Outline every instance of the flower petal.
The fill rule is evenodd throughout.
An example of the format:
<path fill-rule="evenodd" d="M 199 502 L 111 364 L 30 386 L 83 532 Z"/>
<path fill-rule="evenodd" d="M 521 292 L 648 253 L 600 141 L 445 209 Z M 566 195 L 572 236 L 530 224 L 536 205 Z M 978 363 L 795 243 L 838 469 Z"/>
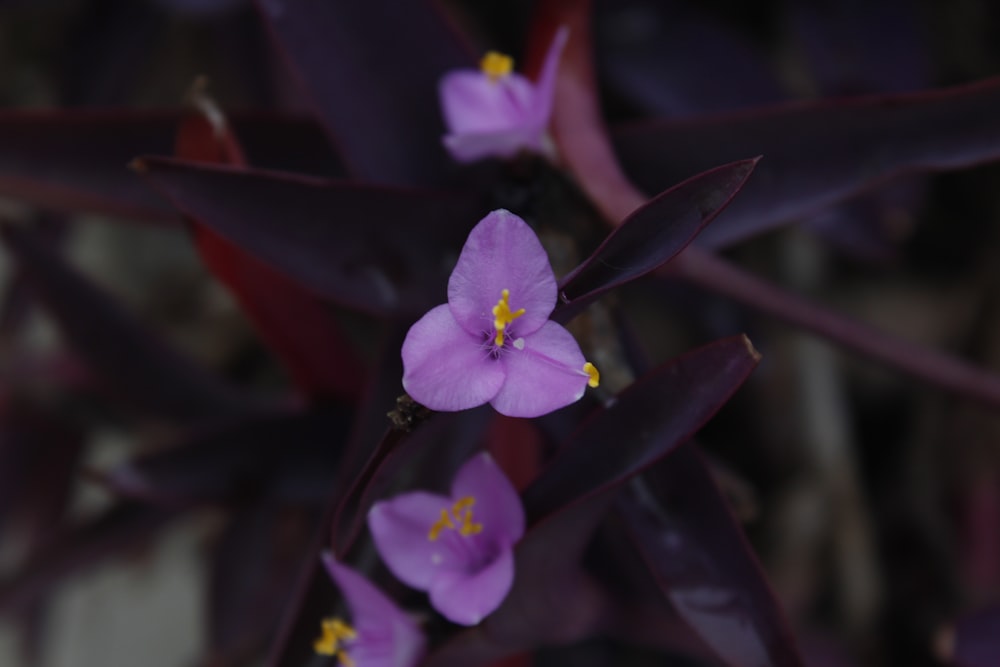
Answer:
<path fill-rule="evenodd" d="M 504 289 L 510 291 L 510 308 L 514 311 L 523 308 L 526 313 L 514 321 L 510 328 L 520 336 L 532 333 L 545 323 L 555 304 L 556 296 L 556 282 L 546 253 L 534 231 L 519 216 L 500 208 L 488 214 L 471 231 L 449 280 L 448 291 L 448 304 L 455 319 L 466 332 L 480 335 L 484 332 L 492 332 L 494 319 L 492 309 L 498 302 Z"/>
<path fill-rule="evenodd" d="M 478 536 L 495 544 L 510 546 L 517 542 L 525 531 L 525 515 L 521 500 L 516 490 L 503 472 L 488 453 L 484 452 L 469 460 L 459 469 L 452 483 L 452 497 L 456 499 L 472 495 L 476 500 L 473 510 L 475 521 L 483 525 L 483 532 Z"/>
<path fill-rule="evenodd" d="M 548 124 L 552 113 L 559 62 L 563 50 L 569 38 L 569 28 L 563 25 L 556 33 L 543 62 L 535 89 L 535 95 L 532 109 L 534 124 L 544 129 Z"/>
<path fill-rule="evenodd" d="M 443 569 L 462 569 L 467 566 L 466 559 L 452 548 L 453 542 L 448 539 L 430 540 L 428 534 L 433 524 L 439 519 L 442 509 L 451 508 L 454 500 L 440 495 L 419 491 L 400 495 L 387 501 L 376 503 L 369 512 L 367 522 L 378 552 L 387 566 L 398 579 L 417 590 L 428 590 L 432 580 Z"/>
<path fill-rule="evenodd" d="M 451 621 L 463 625 L 475 625 L 499 606 L 511 588 L 514 576 L 514 560 L 512 550 L 508 547 L 500 551 L 495 559 L 485 567 L 473 572 L 453 571 L 443 571 L 431 584 L 429 593 L 432 606 L 440 613 Z"/>
<path fill-rule="evenodd" d="M 352 616 L 351 621 L 358 633 L 358 639 L 350 648 L 350 654 L 357 664 L 363 664 L 367 667 L 411 667 L 417 664 L 424 651 L 425 638 L 415 623 L 384 594 L 364 577 L 350 568 L 337 562 L 330 553 L 323 553 L 322 562 L 346 600 Z"/>
<path fill-rule="evenodd" d="M 559 324 L 548 320 L 537 332 L 524 337 L 522 350 L 513 345 L 500 359 L 506 368 L 506 380 L 497 394 L 490 402 L 497 411 L 505 415 L 515 417 L 537 417 L 575 402 L 584 394 L 588 381 L 588 375 L 582 370 L 585 361 L 579 346 L 571 334 Z"/>
<path fill-rule="evenodd" d="M 486 403 L 496 394 L 504 380 L 504 366 L 489 355 L 482 336 L 473 336 L 458 325 L 448 305 L 442 305 L 432 309 L 411 327 L 402 345 L 402 356 L 404 368 L 403 385 L 412 398 L 432 410 L 455 411 L 471 408 Z"/>
<path fill-rule="evenodd" d="M 488 157 L 511 158 L 522 149 L 526 149 L 538 152 L 542 150 L 542 135 L 544 128 L 541 124 L 527 125 L 502 131 L 461 133 L 445 135 L 443 142 L 453 159 L 459 162 L 466 163 L 474 162 Z"/>
<path fill-rule="evenodd" d="M 439 98 L 447 127 L 451 134 L 480 133 L 510 130 L 534 121 L 536 109 L 534 86 L 520 74 L 512 73 L 495 81 L 482 72 L 474 70 L 458 70 L 446 74 L 441 80 L 439 86 Z"/>

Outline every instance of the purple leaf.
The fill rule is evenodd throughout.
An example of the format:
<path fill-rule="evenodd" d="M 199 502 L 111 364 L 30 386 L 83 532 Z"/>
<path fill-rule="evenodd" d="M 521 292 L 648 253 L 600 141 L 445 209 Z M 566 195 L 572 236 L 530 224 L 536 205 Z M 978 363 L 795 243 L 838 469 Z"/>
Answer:
<path fill-rule="evenodd" d="M 179 444 L 131 460 L 104 474 L 98 474 L 98 479 L 119 495 L 164 506 L 183 506 L 199 503 L 230 501 L 242 495 L 266 496 L 297 504 L 320 504 L 327 495 L 337 471 L 337 445 L 343 442 L 346 432 L 345 416 L 336 413 L 315 411 L 306 413 L 286 412 L 263 414 L 194 432 Z"/>
<path fill-rule="evenodd" d="M 384 315 L 395 313 L 418 314 L 443 299 L 448 269 L 440 260 L 442 252 L 459 248 L 466 232 L 481 216 L 481 210 L 472 196 L 402 190 L 249 170 L 240 170 L 151 157 L 136 163 L 147 179 L 183 212 L 315 293 L 366 312 Z"/>
<path fill-rule="evenodd" d="M 0 114 L 0 194 L 46 208 L 71 212 L 88 211 L 134 219 L 173 223 L 177 217 L 173 209 L 153 193 L 127 169 L 128 162 L 140 154 L 172 154 L 176 129 L 183 118 L 181 112 L 5 111 Z M 243 142 L 251 163 L 269 167 L 338 176 L 342 171 L 316 124 L 301 119 L 271 115 L 235 115 L 233 123 Z"/>
<path fill-rule="evenodd" d="M 625 390 L 614 402 L 585 421 L 542 474 L 523 494 L 530 528 L 516 548 L 516 575 L 512 590 L 499 609 L 478 628 L 445 645 L 427 664 L 479 664 L 541 644 L 574 641 L 599 629 L 600 609 L 606 601 L 600 589 L 578 569 L 581 553 L 623 484 L 685 442 L 722 406 L 756 366 L 759 357 L 745 337 L 735 337 L 710 344 L 667 363 L 647 375 Z"/>
<path fill-rule="evenodd" d="M 994 604 L 962 618 L 956 624 L 954 630 L 953 646 L 945 648 L 945 658 L 949 658 L 956 667 L 994 667 L 1000 663 L 1000 604 Z"/>
<path fill-rule="evenodd" d="M 659 121 L 620 128 L 614 137 L 618 153 L 631 178 L 643 189 L 654 192 L 692 172 L 748 155 L 763 155 L 756 176 L 726 213 L 699 237 L 701 243 L 715 247 L 732 244 L 807 215 L 848 198 L 903 171 L 960 169 L 1000 158 L 1000 80 L 994 79 L 960 87 L 912 94 L 863 97 L 850 100 L 786 105 L 763 110 L 682 121 Z"/>
<path fill-rule="evenodd" d="M 619 499 L 618 508 L 647 564 L 672 605 L 704 642 L 732 667 L 803 667 L 803 662 L 779 605 L 770 589 L 760 566 L 695 447 L 690 443 L 677 449 L 670 458 L 652 467 Z"/>
<path fill-rule="evenodd" d="M 298 75 L 328 133 L 341 150 L 354 176 L 370 182 L 399 185 L 442 185 L 457 171 L 440 142 L 445 130 L 437 98 L 437 82 L 445 72 L 474 62 L 440 12 L 427 0 L 400 3 L 389 0 L 370 0 L 366 2 L 335 2 L 327 0 L 257 0 L 261 13 L 294 72 Z"/>
<path fill-rule="evenodd" d="M 594 253 L 560 282 L 560 303 L 552 319 L 565 322 L 606 291 L 642 276 L 667 262 L 691 242 L 697 234 L 727 206 L 746 183 L 758 160 L 752 159 L 721 166 L 691 178 L 660 194 L 635 211 L 614 230 Z"/>
<path fill-rule="evenodd" d="M 157 337 L 119 307 L 107 294 L 87 280 L 27 229 L 7 224 L 0 227 L 2 239 L 19 264 L 21 270 L 55 319 L 68 342 L 118 396 L 148 412 L 166 418 L 184 420 L 206 419 L 243 413 L 252 407 L 252 402 L 238 393 L 236 389 L 202 368 Z"/>

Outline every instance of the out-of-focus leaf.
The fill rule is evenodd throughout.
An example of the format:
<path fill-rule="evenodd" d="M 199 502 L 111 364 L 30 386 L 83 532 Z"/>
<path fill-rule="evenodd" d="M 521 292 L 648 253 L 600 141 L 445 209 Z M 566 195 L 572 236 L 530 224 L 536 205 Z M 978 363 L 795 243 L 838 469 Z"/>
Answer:
<path fill-rule="evenodd" d="M 670 458 L 652 467 L 618 499 L 618 508 L 649 568 L 672 605 L 704 642 L 732 667 L 803 667 L 803 662 L 780 608 L 750 547 L 695 447 L 690 443 L 677 449 Z"/>
<path fill-rule="evenodd" d="M 473 196 L 394 189 L 337 181 L 329 181 L 251 170 L 238 170 L 156 158 L 142 159 L 137 166 L 151 183 L 173 202 L 178 209 L 317 294 L 357 309 L 379 315 L 402 313 L 413 316 L 444 300 L 446 280 L 452 266 L 440 260 L 452 249 L 456 255 L 466 234 L 485 212 Z"/>
<path fill-rule="evenodd" d="M 177 516 L 174 510 L 155 508 L 139 503 L 122 503 L 93 518 L 54 535 L 44 552 L 29 560 L 18 570 L 0 582 L 0 613 L 14 613 L 36 602 L 63 578 L 81 571 L 111 557 L 121 556 L 144 543 L 162 529 L 167 522 Z"/>
<path fill-rule="evenodd" d="M 594 253 L 560 282 L 559 290 L 560 300 L 552 319 L 565 322 L 606 291 L 642 276 L 667 262 L 691 242 L 699 232 L 725 208 L 745 184 L 758 161 L 753 159 L 721 166 L 693 177 L 665 191 L 634 212 L 611 233 Z"/>
<path fill-rule="evenodd" d="M 1000 158 L 1000 80 L 993 79 L 969 85 L 921 93 L 865 97 L 846 100 L 777 106 L 770 109 L 680 121 L 655 121 L 619 128 L 614 137 L 618 153 L 633 182 L 652 193 L 687 174 L 748 155 L 763 155 L 754 179 L 720 218 L 699 237 L 699 242 L 712 247 L 726 246 L 805 216 L 846 199 L 902 171 L 960 169 Z"/>
<path fill-rule="evenodd" d="M 675 117 L 707 112 L 717 112 L 775 102 L 784 97 L 767 57 L 747 39 L 719 21 L 700 14 L 698 5 L 666 0 L 613 0 L 595 3 L 595 39 L 601 84 L 630 105 L 650 115 Z"/>
<path fill-rule="evenodd" d="M 475 63 L 437 8 L 426 0 L 399 3 L 392 0 L 369 0 L 362 2 L 319 0 L 258 0 L 257 4 L 278 45 L 301 80 L 323 124 L 343 154 L 353 176 L 369 182 L 398 185 L 441 185 L 447 183 L 457 170 L 440 143 L 445 130 L 437 96 L 438 79 L 449 70 Z"/>
<path fill-rule="evenodd" d="M 1000 604 L 994 604 L 962 618 L 954 626 L 953 646 L 944 647 L 944 658 L 949 658 L 956 667 L 993 667 L 1000 664 Z"/>
<path fill-rule="evenodd" d="M 196 244 L 205 262 L 216 277 L 228 286 L 263 338 L 287 368 L 297 387 L 312 397 L 355 398 L 360 390 L 364 370 L 353 347 L 343 333 L 329 305 L 288 278 L 247 253 L 195 219 L 190 219 Z M 176 154 L 180 158 L 242 167 L 246 166 L 243 150 L 223 119 L 209 116 L 215 109 L 206 108 L 185 118 L 178 130 Z M 203 105 L 212 104 L 207 98 L 201 98 Z"/>
<path fill-rule="evenodd" d="M 252 408 L 252 403 L 235 389 L 169 346 L 125 312 L 104 292 L 67 264 L 28 229 L 6 224 L 0 227 L 0 235 L 34 289 L 57 322 L 66 339 L 111 390 L 132 404 L 160 417 L 183 420 L 209 419 L 242 413 Z"/>
<path fill-rule="evenodd" d="M 142 154 L 172 154 L 176 130 L 183 117 L 182 112 L 136 111 L 5 111 L 0 114 L 0 195 L 50 209 L 73 212 L 94 212 L 140 220 L 173 223 L 177 217 L 175 211 L 146 187 L 127 167 L 129 161 Z M 258 114 L 238 114 L 232 120 L 252 163 L 265 167 L 334 176 L 343 172 L 317 125 L 301 118 Z"/>
<path fill-rule="evenodd" d="M 118 495 L 166 506 L 184 506 L 198 503 L 232 501 L 242 496 L 275 498 L 284 502 L 321 504 L 328 494 L 336 474 L 339 459 L 338 452 L 345 438 L 347 428 L 343 414 L 326 411 L 284 412 L 260 415 L 197 431 L 177 445 L 135 458 L 97 477 Z"/>
<path fill-rule="evenodd" d="M 598 629 L 605 600 L 600 589 L 576 567 L 580 554 L 624 483 L 686 441 L 722 406 L 756 366 L 759 357 L 745 337 L 736 337 L 712 343 L 661 366 L 629 387 L 609 405 L 581 424 L 577 432 L 522 496 L 530 528 L 515 548 L 516 564 L 514 586 L 501 606 L 474 630 L 446 644 L 427 664 L 435 666 L 450 664 L 475 665 L 539 645 L 577 640 Z"/>

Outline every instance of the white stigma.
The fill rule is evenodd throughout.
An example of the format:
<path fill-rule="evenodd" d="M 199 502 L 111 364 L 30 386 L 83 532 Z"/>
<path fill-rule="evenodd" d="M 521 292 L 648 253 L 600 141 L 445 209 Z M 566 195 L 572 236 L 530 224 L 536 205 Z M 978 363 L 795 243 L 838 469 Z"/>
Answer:
<path fill-rule="evenodd" d="M 434 553 L 431 557 L 431 561 L 433 565 L 439 565 L 442 561 L 442 556 L 438 553 Z"/>
<path fill-rule="evenodd" d="M 525 343 L 523 338 L 519 338 L 513 341 L 513 345 L 516 349 L 520 350 L 524 350 Z"/>

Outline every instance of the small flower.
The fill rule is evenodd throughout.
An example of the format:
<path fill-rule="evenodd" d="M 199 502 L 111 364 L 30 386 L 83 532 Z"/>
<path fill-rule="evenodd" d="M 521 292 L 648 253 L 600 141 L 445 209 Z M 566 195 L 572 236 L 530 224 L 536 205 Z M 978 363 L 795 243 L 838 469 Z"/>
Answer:
<path fill-rule="evenodd" d="M 568 38 L 568 29 L 562 27 L 556 34 L 544 60 L 538 81 L 533 83 L 513 70 L 513 60 L 508 56 L 491 51 L 482 58 L 480 70 L 459 70 L 450 72 L 443 77 L 439 86 L 439 96 L 449 134 L 442 141 L 456 161 L 469 162 L 492 156 L 509 158 L 522 149 L 541 151 L 544 132 L 551 116 L 559 58 Z"/>
<path fill-rule="evenodd" d="M 346 599 L 353 621 L 353 626 L 338 618 L 323 619 L 321 626 L 322 634 L 314 643 L 314 649 L 318 654 L 336 657 L 341 667 L 415 667 L 424 652 L 425 639 L 413 621 L 379 590 L 357 572 L 335 561 L 329 553 L 324 553 L 322 557 L 326 569 Z"/>
<path fill-rule="evenodd" d="M 509 592 L 514 576 L 513 546 L 524 533 L 525 519 L 522 505 L 515 489 L 487 453 L 482 453 L 464 464 L 453 481 L 450 497 L 420 491 L 401 495 L 374 505 L 368 516 L 368 523 L 379 554 L 396 577 L 413 588 L 428 592 L 432 606 L 452 622 L 464 625 L 474 625 L 498 607 Z"/>
<path fill-rule="evenodd" d="M 556 300 L 556 282 L 546 254 L 537 236 L 521 218 L 505 210 L 492 211 L 471 231 L 448 283 L 448 303 L 433 308 L 411 327 L 401 348 L 404 367 L 403 386 L 413 399 L 433 410 L 458 411 L 490 402 L 499 413 L 515 417 L 536 417 L 578 401 L 588 385 L 596 387 L 600 377 L 595 367 L 585 360 L 573 336 L 562 326 L 548 319 Z"/>

